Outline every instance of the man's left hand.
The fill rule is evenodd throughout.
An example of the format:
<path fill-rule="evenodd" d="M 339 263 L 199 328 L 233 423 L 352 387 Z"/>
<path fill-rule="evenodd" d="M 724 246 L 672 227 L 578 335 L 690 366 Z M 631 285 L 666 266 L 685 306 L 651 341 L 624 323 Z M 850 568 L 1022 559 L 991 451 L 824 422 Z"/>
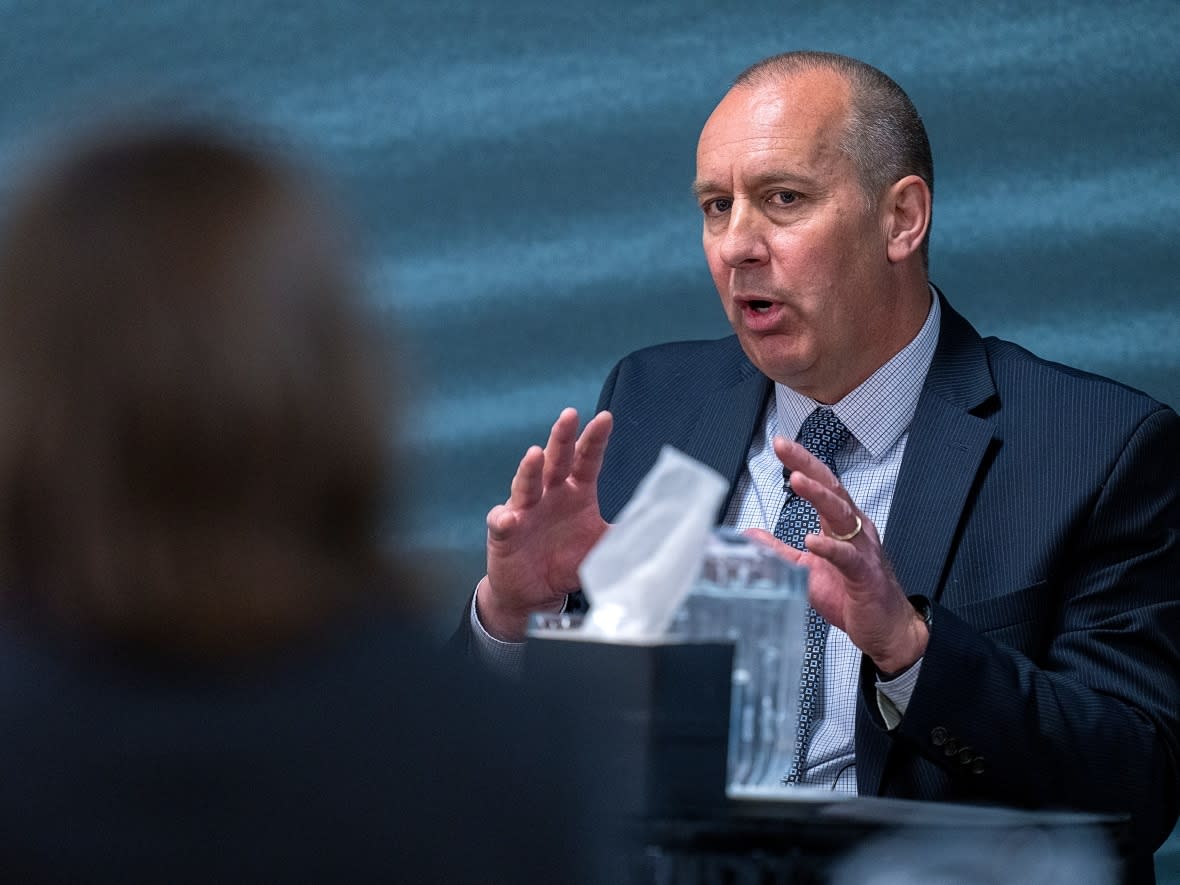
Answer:
<path fill-rule="evenodd" d="M 761 528 L 746 533 L 773 546 L 784 558 L 809 567 L 809 599 L 818 613 L 849 636 L 853 643 L 872 660 L 880 673 L 893 674 L 905 670 L 924 655 L 929 635 L 925 621 L 911 604 L 896 579 L 884 555 L 875 525 L 858 509 L 835 475 L 819 460 L 798 443 L 777 437 L 774 442 L 775 453 L 790 472 L 791 489 L 812 504 L 819 514 L 821 533 L 806 536 L 804 552 L 789 546 Z M 838 540 L 836 536 L 850 536 L 847 540 Z"/>

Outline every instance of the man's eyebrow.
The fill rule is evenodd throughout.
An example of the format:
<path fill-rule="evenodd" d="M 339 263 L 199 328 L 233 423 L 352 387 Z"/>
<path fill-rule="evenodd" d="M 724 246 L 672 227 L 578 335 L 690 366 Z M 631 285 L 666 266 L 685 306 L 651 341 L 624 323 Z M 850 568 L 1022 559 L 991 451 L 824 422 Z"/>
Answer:
<path fill-rule="evenodd" d="M 745 181 L 753 189 L 759 189 L 774 185 L 802 187 L 806 189 L 815 189 L 815 181 L 804 174 L 783 169 L 771 169 L 753 175 Z M 728 188 L 716 182 L 707 180 L 696 180 L 692 186 L 693 195 L 699 199 L 706 194 L 721 193 L 728 192 Z"/>
<path fill-rule="evenodd" d="M 692 191 L 697 200 L 707 193 L 715 193 L 723 190 L 719 184 L 709 181 L 695 180 L 692 185 Z"/>

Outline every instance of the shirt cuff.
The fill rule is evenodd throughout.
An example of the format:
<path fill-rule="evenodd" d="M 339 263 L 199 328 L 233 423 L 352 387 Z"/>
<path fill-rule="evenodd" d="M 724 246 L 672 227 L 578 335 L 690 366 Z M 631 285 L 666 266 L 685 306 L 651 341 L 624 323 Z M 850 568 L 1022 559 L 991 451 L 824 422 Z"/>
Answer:
<path fill-rule="evenodd" d="M 878 707 L 887 729 L 891 731 L 897 728 L 900 723 L 909 703 L 921 669 L 922 660 L 921 658 L 901 674 L 890 680 L 877 679 L 875 683 Z"/>
<path fill-rule="evenodd" d="M 471 645 L 472 654 L 480 663 L 491 671 L 505 678 L 514 679 L 519 678 L 523 671 L 524 642 L 509 642 L 500 640 L 491 635 L 484 627 L 478 618 L 478 590 L 474 593 L 471 607 L 470 622 L 473 638 Z M 565 612 L 569 602 L 568 594 L 564 599 L 560 613 Z"/>
<path fill-rule="evenodd" d="M 477 660 L 491 671 L 503 677 L 513 679 L 519 678 L 523 669 L 524 642 L 507 642 L 495 638 L 484 628 L 478 617 L 478 593 L 475 592 L 471 608 L 470 621 L 473 635 L 472 652 Z"/>

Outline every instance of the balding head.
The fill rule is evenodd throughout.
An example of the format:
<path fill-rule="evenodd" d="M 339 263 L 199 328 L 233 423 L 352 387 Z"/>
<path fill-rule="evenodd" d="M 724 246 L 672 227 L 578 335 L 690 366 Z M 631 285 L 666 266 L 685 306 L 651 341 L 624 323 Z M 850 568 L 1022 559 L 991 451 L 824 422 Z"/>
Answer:
<path fill-rule="evenodd" d="M 862 188 L 870 201 L 875 204 L 885 189 L 907 175 L 916 175 L 925 181 L 933 195 L 934 173 L 930 145 L 922 119 L 908 96 L 895 81 L 876 68 L 858 60 L 833 53 L 810 51 L 794 51 L 766 58 L 743 71 L 735 80 L 733 89 L 756 89 L 769 88 L 803 74 L 825 70 L 840 75 L 850 86 L 850 101 L 840 147 L 854 161 Z M 922 246 L 923 261 L 928 262 L 929 234 Z"/>

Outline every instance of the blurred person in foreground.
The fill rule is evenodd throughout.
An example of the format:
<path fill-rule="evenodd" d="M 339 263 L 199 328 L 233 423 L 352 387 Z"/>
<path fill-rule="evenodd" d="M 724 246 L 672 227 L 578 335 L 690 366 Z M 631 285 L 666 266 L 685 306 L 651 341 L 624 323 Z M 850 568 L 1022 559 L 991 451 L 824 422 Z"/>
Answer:
<path fill-rule="evenodd" d="M 784 783 L 857 794 L 1130 814 L 1135 880 L 1151 881 L 1152 854 L 1176 824 L 1180 780 L 1180 420 L 1174 410 L 1116 382 L 1043 360 L 1010 342 L 981 337 L 927 276 L 934 176 L 929 140 L 919 114 L 898 83 L 862 61 L 827 53 L 795 52 L 762 60 L 740 75 L 706 122 L 697 145 L 695 189 L 708 267 L 735 335 L 722 340 L 662 344 L 623 358 L 602 387 L 598 413 L 581 432 L 573 409 L 557 418 L 546 446 L 526 451 L 506 501 L 488 513 L 487 567 L 456 636 L 470 654 L 505 671 L 515 668 L 530 611 L 583 608 L 576 570 L 668 443 L 713 467 L 732 483 L 717 520 L 758 536 L 810 570 L 809 633 L 796 756 Z"/>
<path fill-rule="evenodd" d="M 563 830 L 576 813 L 544 768 L 523 770 L 545 758 L 535 731 L 499 725 L 484 706 L 485 689 L 459 685 L 416 639 L 411 581 L 381 554 L 393 446 L 386 356 L 364 311 L 337 217 L 295 168 L 207 129 L 167 124 L 112 131 L 76 144 L 21 188 L 5 217 L 0 256 L 0 869 L 8 881 L 524 882 L 589 875 Z M 472 758 L 476 746 L 498 746 L 503 751 Z"/>

